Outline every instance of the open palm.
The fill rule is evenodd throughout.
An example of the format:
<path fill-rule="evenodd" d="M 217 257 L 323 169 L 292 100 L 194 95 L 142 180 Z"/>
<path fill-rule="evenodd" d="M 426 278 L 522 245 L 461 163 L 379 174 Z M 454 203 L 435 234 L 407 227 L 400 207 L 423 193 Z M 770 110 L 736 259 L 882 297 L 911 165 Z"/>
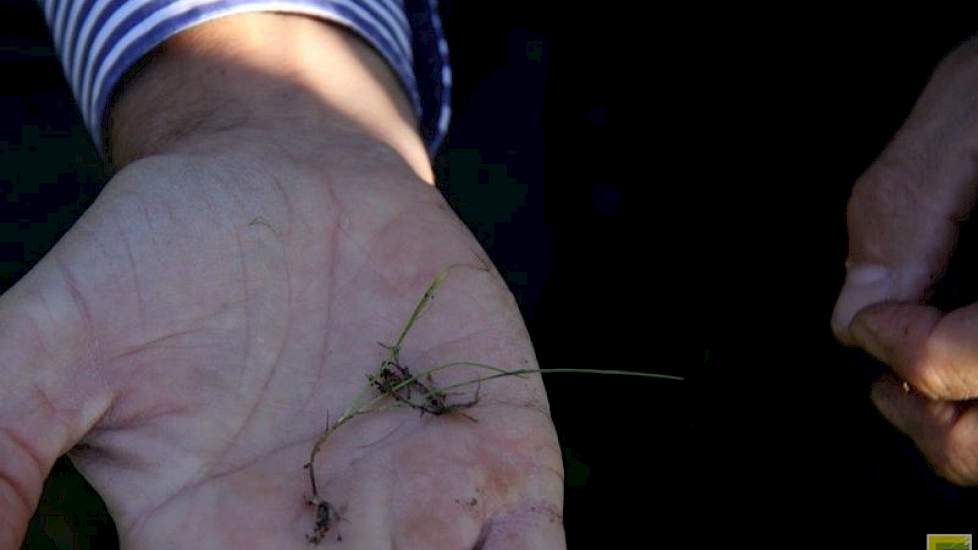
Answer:
<path fill-rule="evenodd" d="M 53 409 L 55 418 L 91 420 L 69 456 L 104 498 L 117 523 L 123 548 L 302 548 L 314 524 L 308 474 L 302 467 L 328 420 L 343 413 L 388 352 L 377 342 L 391 343 L 433 276 L 451 263 L 473 266 L 454 270 L 402 346 L 401 362 L 416 371 L 452 361 L 474 361 L 508 369 L 537 368 L 532 346 L 512 296 L 479 247 L 437 191 L 379 155 L 370 167 L 341 164 L 324 171 L 263 145 L 241 153 L 157 156 L 130 165 L 110 182 L 92 207 L 44 259 L 2 299 L 4 333 L 43 357 L 71 357 L 55 370 L 43 370 L 29 382 L 34 391 L 15 406 Z M 338 512 L 321 546 L 341 548 L 507 549 L 563 547 L 561 459 L 542 384 L 536 377 L 496 379 L 481 386 L 479 403 L 462 415 L 431 416 L 400 408 L 359 417 L 339 428 L 315 460 L 319 490 Z M 9 405 L 0 407 L 0 423 L 12 440 L 30 440 L 30 422 L 17 423 Z M 435 377 L 440 384 L 466 380 L 479 372 L 444 370 Z"/>

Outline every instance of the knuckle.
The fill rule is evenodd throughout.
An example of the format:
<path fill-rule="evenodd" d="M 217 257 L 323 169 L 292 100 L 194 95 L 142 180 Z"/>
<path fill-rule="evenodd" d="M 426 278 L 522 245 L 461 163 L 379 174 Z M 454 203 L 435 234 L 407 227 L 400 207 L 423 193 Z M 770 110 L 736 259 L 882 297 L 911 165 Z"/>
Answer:
<path fill-rule="evenodd" d="M 867 216 L 877 219 L 887 219 L 903 216 L 929 202 L 933 193 L 921 184 L 927 179 L 919 177 L 926 164 L 916 147 L 912 147 L 903 142 L 892 143 L 854 184 L 847 205 L 847 218 L 851 225 L 857 225 Z"/>

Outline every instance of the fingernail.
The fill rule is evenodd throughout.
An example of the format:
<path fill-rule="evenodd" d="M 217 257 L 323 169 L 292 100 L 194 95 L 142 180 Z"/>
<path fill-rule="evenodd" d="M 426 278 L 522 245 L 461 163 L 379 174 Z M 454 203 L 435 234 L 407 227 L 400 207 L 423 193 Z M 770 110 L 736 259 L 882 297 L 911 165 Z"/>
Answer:
<path fill-rule="evenodd" d="M 859 311 L 868 306 L 895 298 L 892 272 L 887 267 L 876 265 L 862 265 L 849 267 L 846 279 L 834 309 L 832 319 L 832 328 L 838 339 L 848 345 L 853 345 L 853 338 L 850 332 L 850 326 L 854 317 Z"/>

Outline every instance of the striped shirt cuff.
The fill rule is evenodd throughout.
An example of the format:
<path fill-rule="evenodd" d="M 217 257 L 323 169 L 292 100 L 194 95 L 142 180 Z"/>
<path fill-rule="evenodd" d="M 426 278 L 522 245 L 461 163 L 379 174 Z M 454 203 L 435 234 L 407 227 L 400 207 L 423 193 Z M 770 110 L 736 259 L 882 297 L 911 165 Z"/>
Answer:
<path fill-rule="evenodd" d="M 240 13 L 267 11 L 304 14 L 341 24 L 357 33 L 381 53 L 407 91 L 420 123 L 419 131 L 431 156 L 435 154 L 447 131 L 450 115 L 451 74 L 447 47 L 437 9 L 437 0 L 38 0 L 47 21 L 60 60 L 85 122 L 97 147 L 102 150 L 107 106 L 113 90 L 127 70 L 155 47 L 178 32 L 217 18 Z"/>

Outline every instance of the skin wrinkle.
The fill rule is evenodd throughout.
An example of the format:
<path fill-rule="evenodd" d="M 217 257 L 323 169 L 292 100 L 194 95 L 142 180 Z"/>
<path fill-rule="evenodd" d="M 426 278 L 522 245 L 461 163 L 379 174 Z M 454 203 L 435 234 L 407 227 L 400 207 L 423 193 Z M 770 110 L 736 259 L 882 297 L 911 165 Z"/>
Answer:
<path fill-rule="evenodd" d="M 213 220 L 217 219 L 221 222 L 218 228 L 223 229 L 229 227 L 233 228 L 234 224 L 224 209 L 217 207 L 212 199 L 207 187 L 199 187 L 200 192 L 197 198 L 205 205 L 210 215 L 208 219 Z M 167 209 L 171 223 L 178 223 L 178 220 L 175 220 L 168 204 L 164 203 L 163 206 Z M 221 178 L 214 178 L 211 182 L 215 182 L 221 183 Z M 176 161 L 180 163 L 181 155 L 176 155 Z"/>
<path fill-rule="evenodd" d="M 363 250 L 342 227 L 342 217 L 338 214 L 335 218 L 329 236 L 330 242 L 328 248 L 330 256 L 327 261 L 329 275 L 328 280 L 327 298 L 325 306 L 326 319 L 324 323 L 324 341 L 316 376 L 310 395 L 306 400 L 307 406 L 321 384 L 328 362 L 327 356 L 332 349 L 333 322 L 335 317 L 333 313 L 335 298 L 338 294 L 339 290 L 348 284 L 339 285 L 335 267 L 339 263 L 340 247 L 340 239 L 341 233 L 347 237 L 347 241 L 353 243 L 356 249 Z M 330 196 L 335 198 L 335 193 L 331 186 L 326 185 L 327 192 Z"/>
<path fill-rule="evenodd" d="M 261 387 L 256 394 L 257 398 L 235 432 L 221 450 L 217 453 L 215 462 L 219 462 L 235 445 L 249 423 L 261 406 L 262 397 L 276 373 L 286 345 L 291 325 L 291 315 L 287 315 L 284 333 L 281 338 L 281 342 L 271 363 L 267 368 L 267 374 L 264 378 Z M 246 299 L 250 305 L 251 300 L 248 294 L 248 282 L 247 267 L 244 261 L 243 247 L 239 231 L 235 231 L 235 235 L 238 245 L 239 255 L 242 259 L 242 282 L 244 286 Z M 244 364 L 247 366 L 251 348 L 252 332 L 251 315 L 246 312 L 245 316 L 246 322 Z M 291 311 L 291 285 L 289 281 L 289 269 L 285 261 L 288 306 L 286 311 Z M 205 480 L 208 468 L 202 466 L 200 474 Z"/>
<path fill-rule="evenodd" d="M 403 486 L 400 469 L 391 467 L 390 465 L 385 464 L 384 468 L 390 472 L 393 472 L 395 480 L 392 486 Z M 398 550 L 398 542 L 399 538 L 395 536 L 392 530 L 390 541 L 391 547 L 394 550 Z M 394 524 L 390 520 L 390 508 L 385 508 L 386 524 Z"/>
<path fill-rule="evenodd" d="M 195 409 L 191 406 L 169 406 L 158 406 L 141 412 L 128 418 L 123 422 L 118 422 L 113 425 L 110 414 L 114 411 L 109 411 L 99 425 L 92 429 L 85 438 L 85 442 L 94 442 L 94 445 L 84 445 L 88 448 L 101 453 L 102 449 L 95 440 L 102 434 L 114 432 L 121 432 L 135 430 L 160 418 L 166 416 L 187 415 Z"/>
<path fill-rule="evenodd" d="M 134 193 L 123 191 L 118 199 L 120 203 L 123 199 L 128 199 L 133 203 L 139 211 L 145 224 L 146 232 L 152 239 L 154 245 L 160 245 L 157 239 L 158 233 L 154 223 L 154 216 L 151 214 L 148 206 L 141 195 Z M 170 214 L 168 207 L 165 211 Z M 165 209 L 167 205 L 163 205 Z"/>
<path fill-rule="evenodd" d="M 134 347 L 131 349 L 112 356 L 108 358 L 107 362 L 119 360 L 150 349 L 167 340 L 190 334 L 197 332 L 202 329 L 194 328 L 190 328 L 185 330 L 174 333 L 161 336 Z"/>
<path fill-rule="evenodd" d="M 90 309 L 78 287 L 73 274 L 58 254 L 50 254 L 70 293 L 73 301 L 81 314 L 83 323 L 83 331 L 86 336 L 85 341 L 88 342 L 85 368 L 100 364 L 101 351 L 98 336 L 94 328 Z"/>
<path fill-rule="evenodd" d="M 127 525 L 119 529 L 120 539 L 125 534 L 131 538 L 135 538 L 134 536 L 146 521 L 154 516 L 156 512 L 171 501 L 178 497 L 182 493 L 186 492 L 190 489 L 191 485 L 184 485 L 163 499 L 156 505 L 142 514 L 136 514 L 131 522 Z"/>
<path fill-rule="evenodd" d="M 284 242 L 291 242 L 293 221 L 296 219 L 294 208 L 281 180 L 274 174 L 269 173 L 267 175 L 272 183 L 274 188 L 278 193 L 286 209 L 286 218 L 285 237 Z M 275 234 L 280 243 L 283 242 L 274 229 L 269 226 Z"/>
<path fill-rule="evenodd" d="M 357 241 L 352 235 L 347 232 L 342 223 L 342 218 L 338 216 L 331 237 L 333 240 L 333 256 L 330 260 L 330 284 L 334 285 L 335 265 L 340 254 L 339 245 L 339 241 L 341 234 L 346 238 L 346 242 L 352 244 L 354 249 L 358 250 L 362 254 L 364 261 L 360 263 L 361 268 L 365 267 L 369 268 L 369 272 L 376 276 L 381 280 L 387 282 L 388 286 L 392 286 L 386 277 L 384 271 L 373 266 L 382 264 L 382 262 L 376 261 L 370 261 L 376 257 L 369 251 L 374 247 L 367 247 Z M 332 315 L 332 311 L 331 304 L 333 299 L 331 297 L 327 303 L 328 311 L 328 323 L 331 323 Z M 379 235 L 389 226 L 394 225 L 394 222 L 389 222 L 374 234 Z M 335 197 L 335 191 L 329 186 L 327 186 L 328 192 L 331 197 Z M 335 290 L 335 286 L 330 288 L 330 296 Z M 351 280 L 356 280 L 357 276 L 356 274 Z"/>
<path fill-rule="evenodd" d="M 48 347 L 43 336 L 44 332 L 38 324 L 38 322 L 33 315 L 27 315 L 20 321 L 29 324 L 30 330 L 33 337 L 29 341 L 40 348 L 40 351 L 49 358 L 53 358 L 54 354 Z M 48 298 L 46 294 L 41 292 L 37 293 L 30 293 L 38 298 L 37 302 L 43 309 L 48 319 L 52 321 L 55 320 L 48 302 Z"/>
<path fill-rule="evenodd" d="M 32 385 L 32 392 L 35 402 L 39 404 L 46 411 L 50 421 L 54 423 L 58 424 L 64 434 L 69 434 L 73 431 L 69 429 L 69 425 L 64 419 L 60 410 L 44 389 L 38 384 L 35 381 Z"/>
<path fill-rule="evenodd" d="M 293 302 L 292 279 L 291 270 L 288 259 L 288 249 L 286 244 L 279 237 L 275 229 L 266 223 L 260 224 L 268 228 L 281 248 L 286 261 L 281 264 L 285 274 L 286 296 L 286 311 L 291 312 Z M 272 364 L 276 365 L 280 362 L 286 346 L 292 323 L 292 315 L 286 315 L 284 333 Z M 269 376 L 262 388 L 262 394 L 267 387 L 271 376 Z M 291 228 L 291 224 L 287 227 Z"/>
<path fill-rule="evenodd" d="M 972 387 L 969 379 L 974 375 L 971 372 L 972 365 L 966 365 L 956 364 L 948 361 L 943 368 L 936 366 L 931 368 L 935 370 L 938 377 L 944 380 L 944 391 L 943 395 L 953 394 L 957 398 L 959 396 L 964 399 L 970 399 L 976 396 L 970 393 L 960 393 Z M 954 390 L 949 389 L 954 387 Z"/>
<path fill-rule="evenodd" d="M 154 245 L 159 246 L 159 242 L 157 240 L 157 231 L 153 223 L 153 219 L 144 201 L 137 196 L 134 200 L 144 219 L 149 236 L 150 235 Z"/>
<path fill-rule="evenodd" d="M 340 226 L 338 226 L 338 232 L 342 232 L 349 242 L 358 250 L 363 254 L 363 260 L 360 264 L 360 270 L 367 268 L 369 273 L 373 274 L 379 279 L 384 282 L 390 287 L 391 285 L 386 277 L 384 271 L 373 266 L 383 263 L 375 260 L 375 255 L 370 252 L 372 247 L 369 248 L 359 243 Z"/>
<path fill-rule="evenodd" d="M 154 345 L 169 339 L 201 331 L 206 329 L 193 326 L 199 324 L 209 319 L 222 314 L 226 311 L 228 307 L 238 305 L 247 301 L 247 298 L 233 300 L 226 302 L 220 311 L 189 320 L 190 328 L 186 330 L 171 334 L 164 335 L 107 358 L 106 363 L 123 358 L 129 355 L 149 349 Z"/>
<path fill-rule="evenodd" d="M 405 224 L 405 219 L 411 219 L 411 205 L 402 203 L 399 209 L 386 216 L 386 220 L 374 233 L 375 242 L 380 239 L 390 234 L 397 234 L 397 229 Z M 398 285 L 395 280 L 395 276 L 388 271 L 375 268 L 373 270 L 388 287 L 393 290 L 399 290 L 398 287 L 404 285 Z M 367 264 L 370 266 L 385 264 L 367 249 L 366 254 Z"/>
<path fill-rule="evenodd" d="M 304 409 L 308 410 L 313 400 L 317 393 L 317 390 L 322 382 L 323 374 L 329 353 L 332 349 L 330 342 L 330 335 L 332 331 L 327 328 L 324 332 L 324 336 L 322 349 L 319 355 L 321 367 L 316 369 L 316 376 L 305 399 Z M 329 314 L 327 311 L 327 322 L 323 324 L 329 328 Z"/>
<path fill-rule="evenodd" d="M 258 394 L 260 396 L 264 394 L 271 380 L 277 371 L 287 339 L 287 331 L 286 336 L 282 338 L 282 342 L 272 362 Z M 262 402 L 260 397 L 242 422 L 242 426 L 235 432 L 226 448 L 222 451 L 221 455 L 225 454 L 240 436 L 245 427 L 260 407 Z"/>
<path fill-rule="evenodd" d="M 36 450 L 31 447 L 28 441 L 13 430 L 0 425 L 0 435 L 19 449 L 27 456 L 35 470 L 37 478 L 43 479 L 47 476 L 43 475 L 47 470 L 41 460 Z M 27 484 L 23 483 L 21 478 L 13 477 L 1 467 L 0 469 L 0 484 L 5 484 L 11 488 L 23 505 L 24 510 L 29 511 L 34 509 L 34 504 Z"/>
<path fill-rule="evenodd" d="M 342 224 L 342 220 L 338 219 L 335 228 L 337 233 L 341 234 L 346 238 L 346 242 L 350 243 L 354 248 L 360 252 L 364 260 L 360 265 L 362 266 L 370 264 L 371 255 L 368 248 L 359 242 L 349 234 Z M 381 275 L 380 271 L 374 268 L 372 272 L 377 275 Z M 339 238 L 339 234 L 333 237 L 338 246 Z"/>
<path fill-rule="evenodd" d="M 239 231 L 233 230 L 236 246 L 236 250 L 240 265 L 241 283 L 243 288 L 243 292 L 245 309 L 245 328 L 243 352 L 241 360 L 246 373 L 247 371 L 248 359 L 251 353 L 251 335 L 252 331 L 250 310 L 251 302 L 251 296 L 249 291 L 248 276 L 248 271 L 244 255 L 244 248 Z M 243 374 L 242 379 L 242 383 L 244 383 L 245 376 Z M 239 391 L 241 390 L 239 385 Z"/>
<path fill-rule="evenodd" d="M 125 246 L 128 260 L 134 283 L 137 300 L 137 307 L 140 320 L 141 326 L 145 328 L 146 322 L 145 303 L 142 288 L 141 279 L 139 274 L 128 234 L 119 227 L 118 219 L 115 223 L 119 231 L 122 240 Z"/>
<path fill-rule="evenodd" d="M 137 514 L 131 522 L 119 532 L 126 533 L 132 536 L 139 524 L 153 517 L 157 511 L 161 509 L 172 501 L 178 499 L 182 495 L 191 493 L 196 489 L 220 477 L 225 477 L 265 459 L 267 455 L 263 454 L 239 466 L 234 467 L 227 471 L 216 475 L 212 473 L 212 468 L 233 444 L 235 440 L 242 430 L 238 431 L 229 443 L 219 454 L 217 459 L 208 466 L 202 464 L 198 471 L 191 479 L 197 478 L 192 482 L 185 484 L 180 488 L 164 498 L 149 510 L 141 514 Z M 290 442 L 279 447 L 273 449 L 268 453 L 275 453 L 294 445 L 308 442 L 308 437 L 304 437 L 296 442 Z M 243 422 L 242 426 L 247 425 Z"/>
<path fill-rule="evenodd" d="M 198 479 L 196 483 L 188 487 L 188 490 L 202 486 L 206 483 L 210 483 L 218 479 L 231 476 L 257 464 L 267 458 L 267 455 L 277 454 L 291 447 L 301 445 L 306 446 L 310 439 L 309 435 L 297 439 L 272 448 L 264 455 L 250 459 L 238 465 L 230 467 L 224 470 L 219 470 L 209 469 L 204 477 Z"/>
<path fill-rule="evenodd" d="M 29 495 L 25 486 L 16 478 L 9 475 L 2 469 L 0 469 L 0 486 L 7 485 L 5 486 L 10 487 L 16 498 L 20 501 L 21 505 L 24 510 L 33 510 L 35 506 Z"/>
<path fill-rule="evenodd" d="M 280 245 L 286 254 L 286 259 L 283 263 L 283 268 L 285 271 L 285 279 L 287 303 L 287 311 L 291 312 L 293 303 L 292 282 L 292 276 L 289 264 L 285 245 L 279 240 Z M 278 364 L 283 356 L 288 338 L 292 325 L 292 318 L 291 313 L 286 315 L 285 326 L 280 346 L 276 352 L 273 364 Z M 268 385 L 266 381 L 265 388 Z"/>
<path fill-rule="evenodd" d="M 332 349 L 331 342 L 332 326 L 334 317 L 333 312 L 333 307 L 335 303 L 337 287 L 336 268 L 338 261 L 339 250 L 338 245 L 339 231 L 331 231 L 330 238 L 329 252 L 330 256 L 327 260 L 328 264 L 328 282 L 326 303 L 325 308 L 326 320 L 324 324 L 326 328 L 324 338 L 323 352 L 321 356 L 321 362 L 317 371 L 317 377 L 310 398 L 315 394 L 315 390 L 322 381 L 323 374 L 326 369 L 327 363 L 327 352 Z M 337 217 L 334 227 L 340 227 L 340 219 Z M 332 194 L 331 188 L 328 194 Z"/>

